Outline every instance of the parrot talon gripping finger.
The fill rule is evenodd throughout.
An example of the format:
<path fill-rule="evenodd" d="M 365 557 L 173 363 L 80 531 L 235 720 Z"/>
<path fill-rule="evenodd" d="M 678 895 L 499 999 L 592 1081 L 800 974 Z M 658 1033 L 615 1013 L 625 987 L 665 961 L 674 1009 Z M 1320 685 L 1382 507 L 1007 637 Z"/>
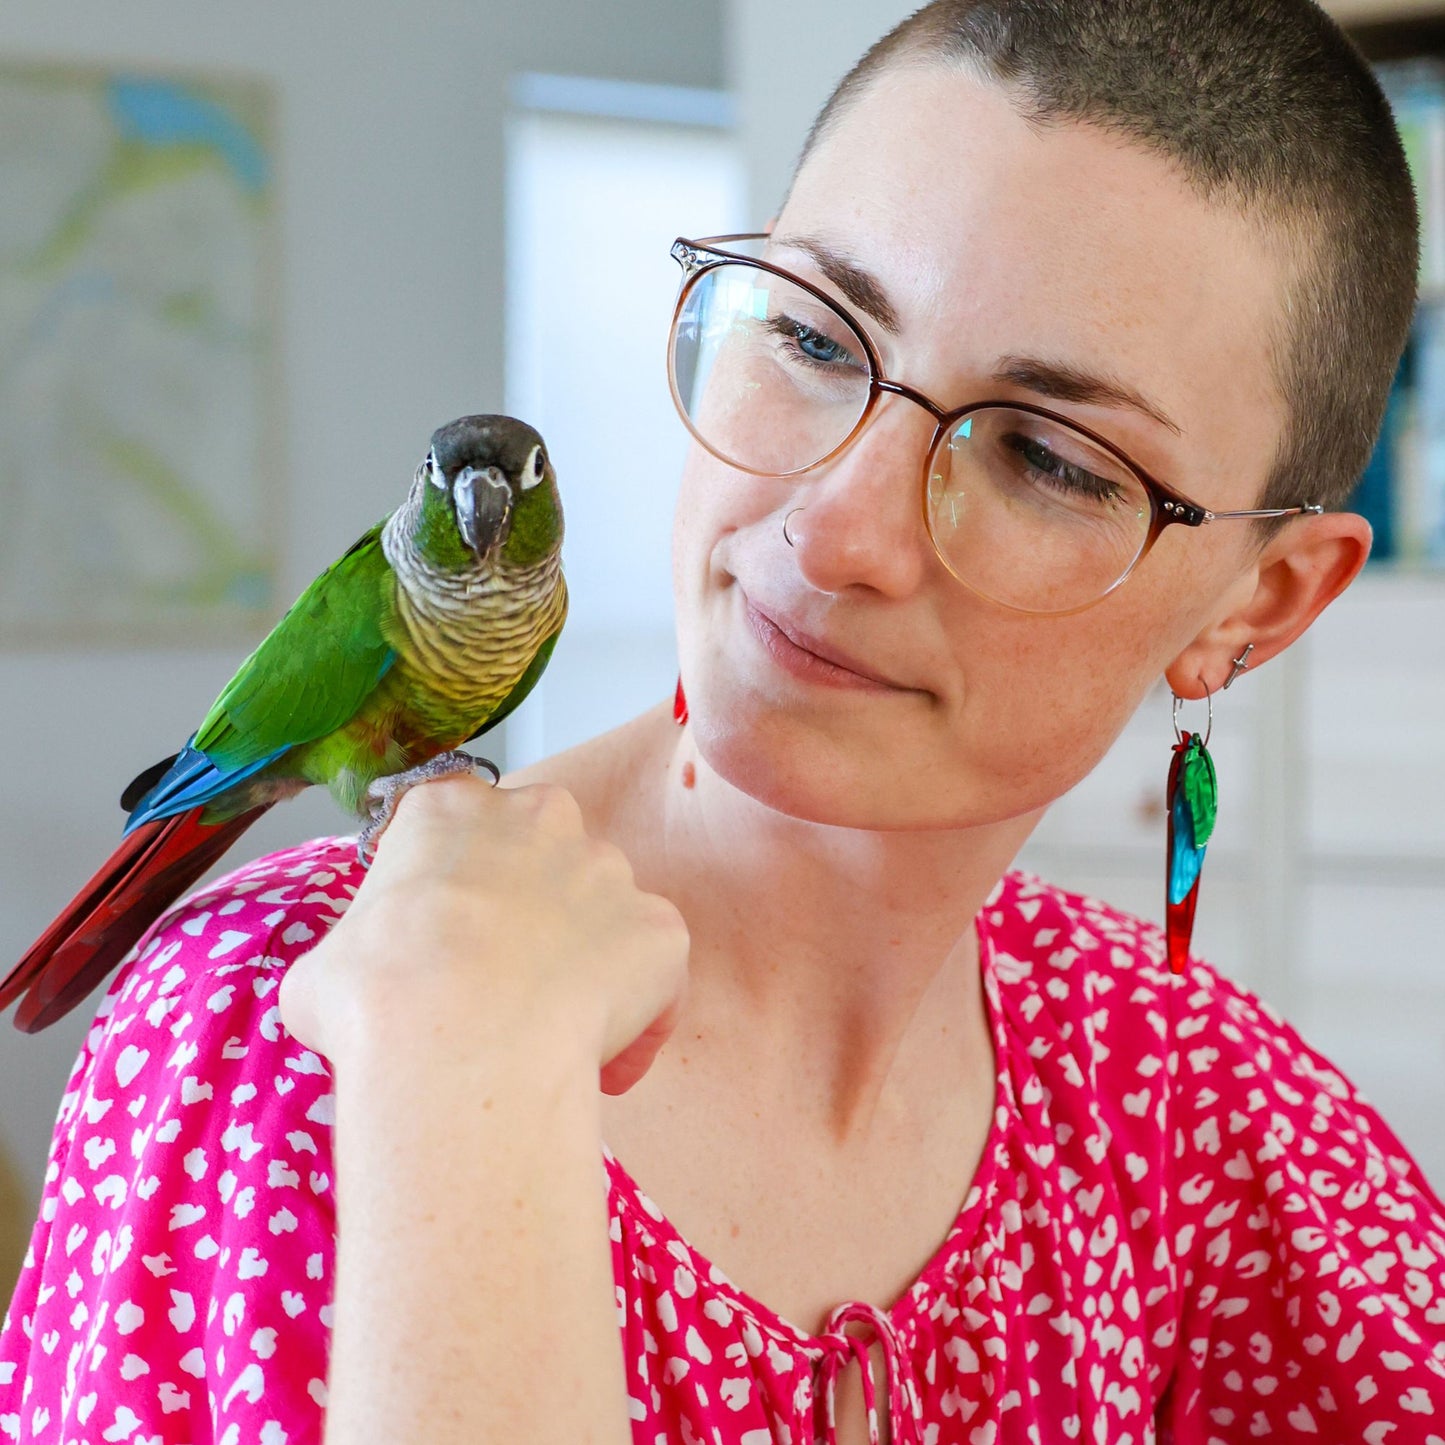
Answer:
<path fill-rule="evenodd" d="M 470 775 L 479 765 L 491 772 L 493 785 L 500 781 L 500 771 L 492 761 L 457 750 L 450 750 L 438 754 L 422 764 L 399 773 L 382 777 L 371 783 L 365 792 L 372 816 L 358 833 L 357 848 L 358 859 L 364 866 L 369 867 L 376 842 L 393 816 L 401 799 L 412 787 L 424 782 L 460 774 Z"/>
<path fill-rule="evenodd" d="M 174 902 L 271 806 L 313 784 L 325 785 L 339 805 L 365 823 L 357 847 L 363 867 L 407 786 L 483 765 L 499 781 L 495 765 L 445 747 L 477 739 L 506 719 L 532 691 L 547 665 L 567 612 L 567 591 L 561 568 L 563 522 L 556 477 L 540 435 L 524 422 L 504 416 L 474 414 L 439 427 L 400 507 L 375 525 L 310 585 L 237 671 L 180 751 L 137 776 L 121 795 L 128 821 L 120 844 L 13 969 L 0 972 L 0 1013 L 19 999 L 14 1024 L 31 1033 L 59 1019 L 100 984 Z M 389 778 L 380 776 L 401 759 L 421 765 Z"/>

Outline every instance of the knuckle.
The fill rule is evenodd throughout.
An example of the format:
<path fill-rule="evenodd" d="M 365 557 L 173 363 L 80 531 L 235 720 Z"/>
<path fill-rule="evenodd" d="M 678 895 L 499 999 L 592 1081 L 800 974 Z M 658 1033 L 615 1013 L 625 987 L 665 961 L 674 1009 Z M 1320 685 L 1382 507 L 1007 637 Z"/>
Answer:
<path fill-rule="evenodd" d="M 416 783 L 406 789 L 396 804 L 394 820 L 406 816 L 415 821 L 435 820 L 445 816 L 450 812 L 456 800 L 456 792 L 435 783 Z"/>
<path fill-rule="evenodd" d="M 609 875 L 618 876 L 630 884 L 633 879 L 633 870 L 629 859 L 622 849 L 607 840 L 594 838 L 589 835 L 583 845 L 583 855 L 586 862 L 593 870 Z"/>
<path fill-rule="evenodd" d="M 582 820 L 580 807 L 571 792 L 560 785 L 549 783 L 537 783 L 515 791 L 518 796 L 526 797 L 539 821 L 551 826 L 580 829 Z"/>
<path fill-rule="evenodd" d="M 671 935 L 670 942 L 680 942 L 685 945 L 690 939 L 690 933 L 683 914 L 671 900 L 659 894 L 643 894 L 644 906 L 647 910 L 648 921 L 663 933 Z"/>

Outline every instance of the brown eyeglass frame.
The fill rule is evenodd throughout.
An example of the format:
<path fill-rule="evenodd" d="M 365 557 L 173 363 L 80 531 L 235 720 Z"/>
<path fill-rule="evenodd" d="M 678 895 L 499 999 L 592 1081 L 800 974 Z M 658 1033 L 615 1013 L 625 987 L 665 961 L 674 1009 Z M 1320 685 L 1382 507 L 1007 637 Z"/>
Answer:
<path fill-rule="evenodd" d="M 887 377 L 867 329 L 834 297 L 779 265 L 725 249 L 733 243 L 767 241 L 768 233 L 736 233 L 701 239 L 676 238 L 670 252 L 684 272 L 669 331 L 669 385 L 676 409 L 693 439 L 725 464 L 750 474 L 780 479 L 800 475 L 827 463 L 848 448 L 865 427 L 884 393 L 901 396 L 921 407 L 935 418 L 935 432 L 924 457 L 921 499 L 925 528 L 941 561 L 962 586 L 978 591 L 955 572 L 938 544 L 929 515 L 928 498 L 932 459 L 944 437 L 968 414 L 992 408 L 1007 408 L 1045 418 L 1082 434 L 1125 466 L 1142 484 L 1150 500 L 1151 522 L 1143 544 L 1125 572 L 1104 592 L 1090 601 L 1071 608 L 1039 612 L 990 598 L 997 605 L 1038 616 L 1063 616 L 1082 611 L 1107 597 L 1127 580 L 1169 524 L 1198 527 L 1217 520 L 1274 518 L 1324 512 L 1319 503 L 1285 508 L 1212 512 L 1154 478 L 1111 441 L 1069 417 L 1032 403 L 990 398 L 947 411 L 922 392 Z M 862 341 L 869 372 L 869 396 L 855 424 L 844 439 L 824 455 L 803 466 L 782 473 L 748 467 L 721 453 L 698 432 L 680 395 L 672 361 L 677 324 L 689 294 L 708 271 L 723 265 L 741 265 L 768 272 L 812 295 L 839 316 Z"/>

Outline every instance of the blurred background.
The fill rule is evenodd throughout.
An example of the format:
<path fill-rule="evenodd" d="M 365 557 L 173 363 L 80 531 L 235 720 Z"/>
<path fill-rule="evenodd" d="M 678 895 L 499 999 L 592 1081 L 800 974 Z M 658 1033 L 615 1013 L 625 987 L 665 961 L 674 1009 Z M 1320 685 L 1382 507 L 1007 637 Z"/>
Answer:
<path fill-rule="evenodd" d="M 811 115 L 856 56 L 911 7 L 886 0 L 502 0 L 197 7 L 170 0 L 13 1 L 0 9 L 0 720 L 0 972 L 8 968 L 116 842 L 121 786 L 183 741 L 241 658 L 309 580 L 399 500 L 434 426 L 465 411 L 510 410 L 535 422 L 547 438 L 564 488 L 572 617 L 546 677 L 493 754 L 516 766 L 620 722 L 670 694 L 675 677 L 668 560 L 671 507 L 685 443 L 667 395 L 662 349 L 676 284 L 671 239 L 758 228 L 774 212 Z M 1215 708 L 1222 812 L 1202 887 L 1196 946 L 1291 1020 L 1377 1103 L 1438 1187 L 1445 1187 L 1445 766 L 1445 71 L 1445 1 L 1336 6 L 1390 77 L 1428 218 L 1424 300 L 1383 443 L 1358 497 L 1381 542 L 1367 575 L 1284 660 L 1246 676 Z M 1020 863 L 1150 917 L 1162 916 L 1163 786 L 1171 737 L 1167 691 L 1151 698 L 1101 767 L 1052 812 Z M 34 1039 L 0 1025 L 0 1293 L 6 1296 L 36 1208 L 53 1118 L 96 999 Z M 314 791 L 264 818 L 223 866 L 351 824 Z"/>

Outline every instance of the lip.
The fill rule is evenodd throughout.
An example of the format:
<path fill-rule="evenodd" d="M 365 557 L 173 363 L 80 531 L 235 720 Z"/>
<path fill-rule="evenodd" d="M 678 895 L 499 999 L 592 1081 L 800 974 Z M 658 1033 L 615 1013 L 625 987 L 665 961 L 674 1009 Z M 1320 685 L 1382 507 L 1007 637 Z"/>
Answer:
<path fill-rule="evenodd" d="M 796 675 L 828 685 L 857 688 L 870 691 L 907 692 L 912 691 L 873 671 L 841 650 L 806 632 L 787 619 L 773 616 L 744 596 L 744 603 L 749 623 L 762 644 L 775 661 Z"/>

